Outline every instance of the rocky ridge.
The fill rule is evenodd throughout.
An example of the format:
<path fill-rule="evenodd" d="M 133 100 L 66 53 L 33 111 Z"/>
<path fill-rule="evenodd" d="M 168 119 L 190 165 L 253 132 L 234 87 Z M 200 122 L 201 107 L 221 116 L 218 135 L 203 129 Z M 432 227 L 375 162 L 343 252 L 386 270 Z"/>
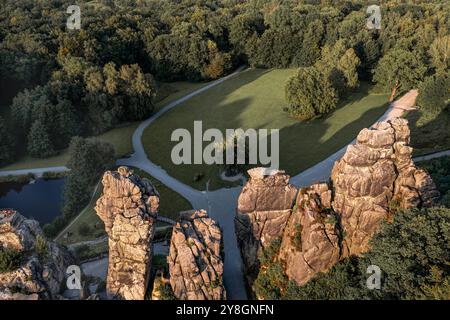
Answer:
<path fill-rule="evenodd" d="M 74 263 L 74 259 L 68 251 L 59 245 L 51 241 L 46 240 L 37 221 L 31 219 L 27 219 L 17 212 L 13 210 L 8 210 L 2 209 L 0 212 L 0 250 L 13 250 L 19 254 L 18 266 L 12 270 L 6 270 L 6 272 L 0 272 L 0 300 L 30 300 L 53 299 L 62 299 L 61 292 L 62 286 L 65 282 L 67 267 Z"/>
<path fill-rule="evenodd" d="M 378 123 L 370 129 L 363 129 L 359 134 L 355 144 L 349 146 L 341 159 L 336 162 L 333 168 L 330 182 L 320 183 L 298 190 L 288 183 L 289 177 L 282 170 L 267 176 L 260 167 L 249 171 L 250 179 L 244 187 L 238 201 L 238 211 L 235 219 L 236 233 L 250 287 L 259 269 L 258 257 L 274 239 L 282 240 L 278 256 L 284 266 L 286 275 L 300 285 L 304 284 L 316 274 L 328 270 L 339 260 L 350 255 L 359 255 L 369 250 L 369 241 L 377 230 L 381 221 L 392 217 L 398 209 L 431 205 L 438 199 L 439 194 L 430 176 L 423 170 L 416 167 L 411 159 L 412 149 L 409 145 L 410 134 L 407 121 L 403 119 L 396 119 Z"/>

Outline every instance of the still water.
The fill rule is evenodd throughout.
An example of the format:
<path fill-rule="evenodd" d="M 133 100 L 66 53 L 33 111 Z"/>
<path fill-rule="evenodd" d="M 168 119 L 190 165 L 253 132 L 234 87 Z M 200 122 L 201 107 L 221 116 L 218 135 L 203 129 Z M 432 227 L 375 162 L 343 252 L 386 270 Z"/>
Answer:
<path fill-rule="evenodd" d="M 62 192 L 64 183 L 64 179 L 52 179 L 48 180 L 42 179 L 38 179 L 33 182 L 28 184 L 14 183 L 0 183 L 0 208 L 11 208 L 16 210 L 26 217 L 35 219 L 40 223 L 41 227 L 45 224 L 50 222 L 56 217 L 61 214 Z"/>

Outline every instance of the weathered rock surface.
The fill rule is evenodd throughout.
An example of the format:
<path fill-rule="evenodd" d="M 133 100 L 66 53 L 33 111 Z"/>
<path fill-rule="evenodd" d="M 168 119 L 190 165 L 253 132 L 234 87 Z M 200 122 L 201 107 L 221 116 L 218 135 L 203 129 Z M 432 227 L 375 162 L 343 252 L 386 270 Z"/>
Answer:
<path fill-rule="evenodd" d="M 426 206 L 432 205 L 439 197 L 439 193 L 427 172 L 415 166 L 411 157 L 412 149 L 409 145 L 410 133 L 406 119 L 395 119 L 390 121 L 378 123 L 370 129 L 364 129 L 359 133 L 356 143 L 348 147 L 343 157 L 335 163 L 331 176 L 331 184 L 321 183 L 300 190 L 294 206 L 295 188 L 288 184 L 289 177 L 279 172 L 271 176 L 262 176 L 260 167 L 249 172 L 250 178 L 239 197 L 238 210 L 236 217 L 236 232 L 245 267 L 253 277 L 259 268 L 258 259 L 262 249 L 275 239 L 281 239 L 281 245 L 278 257 L 283 263 L 287 276 L 302 285 L 317 273 L 328 270 L 340 259 L 352 255 L 359 255 L 369 250 L 369 241 L 378 229 L 381 220 L 391 218 L 397 209 Z M 251 277 L 247 280 L 251 286 Z"/>
<path fill-rule="evenodd" d="M 290 216 L 297 192 L 297 188 L 289 184 L 289 176 L 283 173 L 284 171 L 273 172 L 268 176 L 262 168 L 256 168 L 248 171 L 250 178 L 240 194 L 238 201 L 238 209 L 235 219 L 235 227 L 237 239 L 244 265 L 244 273 L 250 287 L 259 269 L 258 256 L 262 253 L 265 248 L 271 244 L 273 240 L 281 238 L 288 220 Z"/>
<path fill-rule="evenodd" d="M 45 239 L 37 221 L 29 219 L 27 219 L 14 210 L 0 210 L 0 248 L 5 248 L 17 251 L 21 253 L 21 260 L 20 265 L 17 269 L 5 272 L 0 274 L 0 300 L 27 300 L 50 299 L 57 299 L 61 298 L 60 291 L 65 284 L 66 272 L 68 266 L 74 263 L 74 259 L 67 250 L 55 243 Z"/>
<path fill-rule="evenodd" d="M 291 279 L 293 279 L 300 285 L 305 283 L 318 272 L 322 272 L 331 268 L 340 259 L 340 250 L 339 231 L 337 223 L 338 219 L 335 213 L 330 210 L 331 202 L 331 191 L 326 183 L 312 185 L 310 188 L 302 188 L 298 195 L 295 208 L 290 216 L 282 237 L 282 241 L 279 254 L 279 258 L 284 262 L 286 275 Z"/>
<path fill-rule="evenodd" d="M 174 294 L 177 299 L 188 300 L 217 300 L 226 299 L 226 293 L 222 283 L 223 269 L 222 244 L 222 236 L 220 228 L 215 221 L 210 218 L 204 210 L 197 211 L 193 210 L 180 213 L 180 221 L 174 226 L 172 236 L 168 261 L 170 277 L 170 283 Z"/>
<path fill-rule="evenodd" d="M 344 256 L 361 254 L 369 249 L 368 242 L 377 230 L 381 220 L 385 219 L 398 208 L 408 208 L 432 205 L 438 198 L 439 194 L 430 176 L 423 170 L 416 167 L 411 159 L 412 149 L 409 145 L 410 135 L 407 120 L 398 118 L 391 121 L 378 123 L 370 129 L 363 129 L 358 135 L 356 144 L 349 146 L 344 156 L 335 163 L 332 172 L 332 178 L 335 196 L 332 206 L 334 210 L 340 214 L 345 237 L 343 242 Z"/>
<path fill-rule="evenodd" d="M 159 202 L 159 194 L 150 182 L 146 178 L 142 179 L 131 170 L 126 167 L 120 167 L 117 172 L 106 171 L 103 177 L 103 195 L 98 200 L 95 208 L 98 215 L 103 221 L 109 237 L 109 261 L 107 283 L 107 291 L 110 296 L 117 299 L 138 300 L 144 299 L 151 270 L 152 244 Z"/>

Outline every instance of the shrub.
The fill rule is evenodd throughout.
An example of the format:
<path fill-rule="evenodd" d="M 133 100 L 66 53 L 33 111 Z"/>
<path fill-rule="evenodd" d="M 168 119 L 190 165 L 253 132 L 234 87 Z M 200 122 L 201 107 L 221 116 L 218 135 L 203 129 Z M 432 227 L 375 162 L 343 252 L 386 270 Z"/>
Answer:
<path fill-rule="evenodd" d="M 88 224 L 83 222 L 79 225 L 78 230 L 79 235 L 83 236 L 87 236 L 91 234 L 91 228 Z"/>
<path fill-rule="evenodd" d="M 160 299 L 163 300 L 176 300 L 176 298 L 170 285 L 170 284 L 165 283 L 167 284 L 162 284 L 160 287 Z"/>
<path fill-rule="evenodd" d="M 0 273 L 4 273 L 12 271 L 18 268 L 19 268 L 21 262 L 22 254 L 21 252 L 12 249 L 6 248 L 0 248 Z"/>
<path fill-rule="evenodd" d="M 35 250 L 37 254 L 38 254 L 40 258 L 45 259 L 48 255 L 48 243 L 46 239 L 41 235 L 37 235 L 36 239 Z"/>
<path fill-rule="evenodd" d="M 426 161 L 420 162 L 420 166 L 428 171 L 436 185 L 441 194 L 440 202 L 443 206 L 450 207 L 450 156 L 445 156 L 447 157 L 442 157 L 433 159 Z"/>
<path fill-rule="evenodd" d="M 288 281 L 287 277 L 284 272 L 283 263 L 276 258 L 281 245 L 281 240 L 276 239 L 270 244 L 259 258 L 260 268 L 258 275 L 253 284 L 253 289 L 257 298 L 260 299 L 280 299 L 283 294 L 283 290 L 287 287 Z"/>

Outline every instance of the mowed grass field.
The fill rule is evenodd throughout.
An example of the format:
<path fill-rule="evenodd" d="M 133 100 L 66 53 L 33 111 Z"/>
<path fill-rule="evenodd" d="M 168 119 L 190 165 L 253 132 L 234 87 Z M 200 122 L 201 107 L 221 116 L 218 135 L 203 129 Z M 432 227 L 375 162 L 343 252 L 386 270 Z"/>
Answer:
<path fill-rule="evenodd" d="M 66 231 L 72 234 L 67 240 L 62 237 L 57 240 L 61 243 L 66 245 L 86 241 L 93 240 L 105 235 L 103 223 L 97 215 L 95 210 L 95 206 L 103 191 L 101 182 L 93 198 L 89 204 L 80 214 L 76 221 Z M 192 209 L 191 205 L 187 200 L 177 193 L 170 189 L 147 173 L 137 168 L 133 168 L 134 172 L 140 176 L 149 179 L 156 188 L 160 195 L 159 215 L 175 220 L 179 217 L 179 212 Z M 81 224 L 86 224 L 91 228 L 91 232 L 87 235 L 82 235 L 78 232 Z M 158 222 L 158 226 L 167 225 L 161 222 Z"/>
<path fill-rule="evenodd" d="M 116 152 L 116 157 L 119 158 L 129 155 L 133 152 L 132 141 L 132 135 L 140 122 L 132 122 L 134 123 L 125 124 L 97 136 L 90 138 L 92 139 L 111 143 L 114 147 Z M 207 84 L 204 82 L 195 83 L 187 82 L 174 82 L 172 83 L 162 83 L 159 87 L 159 93 L 155 99 L 155 112 L 167 104 Z M 26 156 L 11 164 L 6 166 L 0 167 L 0 171 L 50 167 L 59 166 L 64 166 L 67 162 L 69 157 L 67 148 L 55 156 L 43 159 L 39 159 Z"/>
<path fill-rule="evenodd" d="M 143 136 L 143 143 L 149 157 L 155 163 L 162 167 L 175 178 L 200 190 L 205 190 L 207 181 L 211 190 L 230 185 L 219 178 L 221 170 L 218 165 L 174 165 L 171 159 L 171 150 L 178 142 L 171 142 L 171 135 L 174 130 L 180 128 L 188 129 L 193 137 L 194 120 L 203 120 L 203 132 L 209 128 L 218 128 L 224 133 L 226 129 L 280 129 L 280 169 L 286 170 L 291 175 L 297 174 L 327 157 L 354 139 L 360 130 L 373 124 L 387 108 L 388 95 L 372 93 L 370 85 L 362 83 L 358 91 L 345 98 L 337 109 L 325 118 L 302 122 L 291 118 L 282 110 L 285 105 L 284 88 L 286 81 L 295 71 L 294 69 L 274 70 L 248 69 L 237 76 L 207 91 L 192 98 L 170 111 L 148 127 Z M 195 174 L 204 174 L 204 179 L 194 182 Z"/>

